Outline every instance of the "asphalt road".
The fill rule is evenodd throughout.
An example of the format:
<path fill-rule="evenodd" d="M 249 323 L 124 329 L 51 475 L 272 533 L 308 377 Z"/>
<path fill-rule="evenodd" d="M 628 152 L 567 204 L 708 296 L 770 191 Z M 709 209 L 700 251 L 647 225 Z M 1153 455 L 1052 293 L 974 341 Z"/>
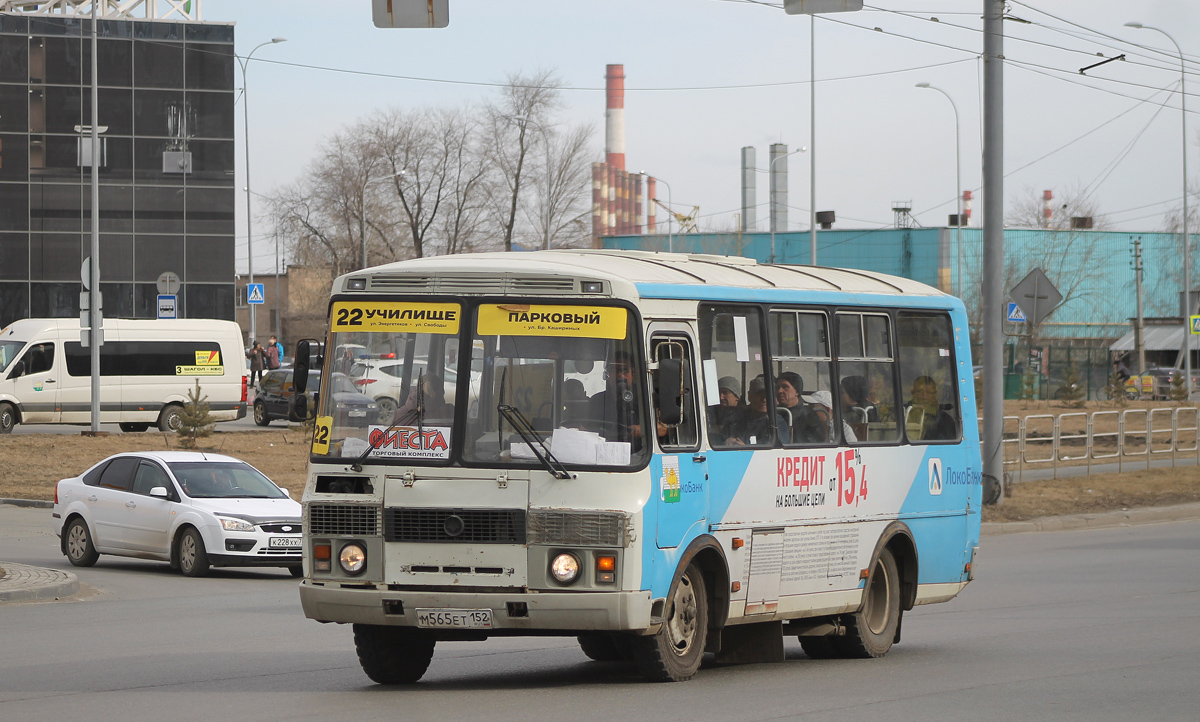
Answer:
<path fill-rule="evenodd" d="M 786 663 L 706 668 L 691 683 L 644 684 L 624 665 L 589 662 L 570 639 L 537 638 L 440 645 L 424 681 L 407 689 L 374 687 L 359 670 L 348 627 L 316 624 L 301 617 L 294 582 L 283 571 L 218 571 L 208 579 L 187 579 L 169 572 L 165 564 L 102 557 L 96 567 L 74 571 L 95 593 L 78 601 L 0 606 L 0 717 L 6 721 L 55 719 L 122 720 L 426 720 L 633 719 L 658 720 L 1067 720 L 1196 719 L 1200 698 L 1200 521 L 1115 529 L 986 537 L 978 579 L 951 603 L 919 608 L 904 616 L 904 641 L 881 660 L 812 661 L 789 639 Z M 46 526 L 48 512 L 0 506 L 0 560 L 69 569 Z"/>

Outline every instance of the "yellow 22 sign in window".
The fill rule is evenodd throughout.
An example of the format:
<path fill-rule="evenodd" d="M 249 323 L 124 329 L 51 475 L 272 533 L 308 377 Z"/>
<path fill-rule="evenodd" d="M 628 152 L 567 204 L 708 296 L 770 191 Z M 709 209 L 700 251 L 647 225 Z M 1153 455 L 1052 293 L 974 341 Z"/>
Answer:
<path fill-rule="evenodd" d="M 331 319 L 331 329 L 334 333 L 363 331 L 374 332 L 415 332 L 441 334 L 458 334 L 462 307 L 456 303 L 423 303 L 396 301 L 338 301 L 333 304 Z"/>

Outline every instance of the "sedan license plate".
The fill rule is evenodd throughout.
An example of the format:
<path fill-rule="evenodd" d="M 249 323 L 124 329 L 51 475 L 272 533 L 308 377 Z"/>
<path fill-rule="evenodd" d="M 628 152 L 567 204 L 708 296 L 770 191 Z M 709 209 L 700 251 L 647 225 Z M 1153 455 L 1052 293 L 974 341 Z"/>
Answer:
<path fill-rule="evenodd" d="M 270 537 L 268 546 L 272 549 L 279 549 L 302 548 L 302 537 Z"/>
<path fill-rule="evenodd" d="M 364 410 L 352 410 L 347 413 L 351 417 L 365 417 L 368 413 Z"/>
<path fill-rule="evenodd" d="M 417 626 L 424 628 L 484 629 L 489 629 L 493 627 L 491 609 L 417 609 Z"/>

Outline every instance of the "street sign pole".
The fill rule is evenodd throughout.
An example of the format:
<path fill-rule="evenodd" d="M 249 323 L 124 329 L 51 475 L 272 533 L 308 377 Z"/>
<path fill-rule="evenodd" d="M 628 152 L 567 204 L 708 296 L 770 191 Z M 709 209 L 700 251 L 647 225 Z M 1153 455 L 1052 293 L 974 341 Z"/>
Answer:
<path fill-rule="evenodd" d="M 1003 18 L 1005 4 L 1003 0 L 984 0 L 984 46 L 983 91 L 984 115 L 983 172 L 984 227 L 983 232 L 983 392 L 982 404 L 983 412 L 982 460 L 985 491 L 998 487 L 999 493 L 996 503 L 1002 503 L 1003 497 L 1003 346 L 1004 340 L 1002 324 L 1004 263 L 1003 240 Z"/>

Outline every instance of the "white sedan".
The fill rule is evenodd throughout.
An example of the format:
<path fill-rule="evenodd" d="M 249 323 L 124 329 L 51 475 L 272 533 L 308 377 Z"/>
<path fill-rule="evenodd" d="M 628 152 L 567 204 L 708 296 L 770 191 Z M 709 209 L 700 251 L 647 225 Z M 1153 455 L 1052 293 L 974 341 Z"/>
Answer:
<path fill-rule="evenodd" d="M 74 566 L 92 566 L 101 554 L 165 560 L 188 576 L 204 576 L 212 566 L 261 566 L 286 567 L 294 577 L 302 576 L 302 506 L 255 468 L 236 458 L 209 453 L 164 451 L 115 454 L 77 477 L 61 480 L 56 487 L 53 517 L 62 552 Z"/>

